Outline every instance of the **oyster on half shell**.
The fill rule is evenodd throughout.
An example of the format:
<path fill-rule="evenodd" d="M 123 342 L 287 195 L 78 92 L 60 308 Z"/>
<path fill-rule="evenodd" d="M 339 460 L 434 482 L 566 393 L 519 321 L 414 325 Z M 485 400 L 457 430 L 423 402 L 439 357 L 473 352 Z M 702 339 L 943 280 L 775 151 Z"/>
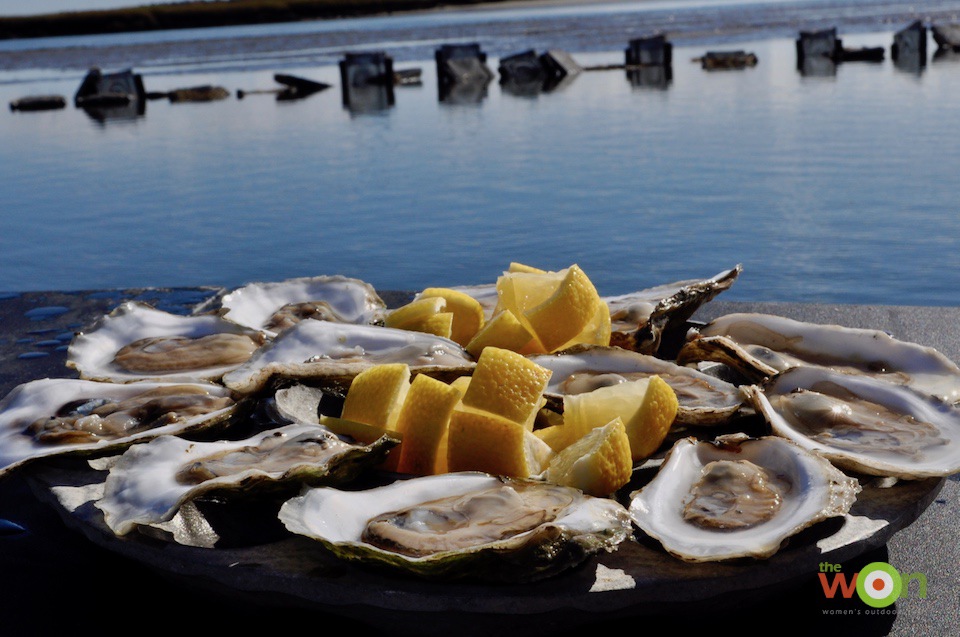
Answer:
<path fill-rule="evenodd" d="M 67 366 L 78 371 L 81 378 L 108 382 L 128 382 L 137 380 L 216 381 L 226 372 L 234 369 L 246 361 L 264 342 L 264 336 L 259 332 L 213 315 L 180 315 L 168 313 L 139 302 L 125 302 L 103 317 L 89 330 L 77 333 L 68 347 Z"/>
<path fill-rule="evenodd" d="M 278 517 L 291 532 L 316 539 L 337 556 L 344 559 L 377 564 L 427 578 L 530 581 L 544 578 L 570 567 L 599 551 L 610 551 L 629 536 L 632 529 L 626 509 L 612 499 L 587 496 L 579 490 L 539 481 L 503 478 L 475 472 L 461 472 L 414 478 L 367 491 L 343 491 L 331 488 L 313 488 L 283 504 Z"/>
<path fill-rule="evenodd" d="M 698 308 L 732 286 L 743 269 L 739 264 L 708 279 L 678 281 L 621 295 L 603 297 L 610 311 L 612 334 L 609 344 L 649 354 L 656 354 L 667 331 L 685 329 L 686 322 Z"/>
<path fill-rule="evenodd" d="M 867 474 L 912 479 L 950 476 L 960 471 L 960 408 L 904 385 L 893 384 L 870 377 L 813 367 L 795 367 L 782 372 L 760 385 L 751 385 L 744 388 L 750 400 L 769 423 L 774 432 L 826 457 L 842 468 Z"/>
<path fill-rule="evenodd" d="M 738 387 L 730 383 L 690 367 L 683 367 L 653 356 L 616 347 L 578 346 L 555 354 L 538 355 L 528 357 L 541 366 L 551 370 L 552 374 L 545 390 L 545 396 L 555 403 L 562 403 L 562 395 L 583 393 L 601 387 L 658 375 L 674 389 L 679 403 L 676 422 L 680 424 L 706 426 L 729 422 L 743 407 L 743 397 Z"/>
<path fill-rule="evenodd" d="M 629 510 L 633 521 L 643 532 L 661 543 L 665 550 L 679 559 L 692 562 L 719 561 L 740 558 L 768 558 L 776 553 L 788 539 L 800 531 L 827 518 L 846 515 L 861 489 L 857 480 L 844 474 L 824 458 L 786 439 L 774 436 L 750 438 L 743 434 L 731 434 L 712 441 L 702 441 L 691 437 L 678 440 L 668 453 L 659 471 L 647 485 L 631 495 Z"/>
<path fill-rule="evenodd" d="M 230 391 L 221 386 L 208 383 L 156 383 L 152 382 L 104 383 L 79 379 L 48 379 L 30 381 L 16 387 L 0 401 L 0 475 L 30 460 L 62 454 L 91 454 L 111 451 L 161 435 L 194 431 L 224 422 L 234 412 L 236 404 Z"/>
<path fill-rule="evenodd" d="M 224 317 L 238 324 L 262 331 L 271 339 L 283 330 L 307 318 L 357 324 L 383 324 L 387 306 L 371 284 L 358 279 L 337 275 L 330 276 L 303 277 L 274 282 L 249 283 L 224 295 L 220 302 Z"/>
<path fill-rule="evenodd" d="M 899 384 L 906 384 L 950 402 L 960 402 L 960 367 L 937 350 L 918 344 L 899 340 L 882 331 L 806 322 L 774 315 L 753 313 L 734 313 L 714 319 L 698 330 L 691 331 L 677 358 L 677 362 L 684 365 L 704 361 L 712 361 L 728 365 L 755 383 L 790 368 L 800 366 L 815 366 L 862 374 Z"/>
<path fill-rule="evenodd" d="M 261 348 L 245 363 L 223 376 L 223 383 L 233 390 L 244 393 L 257 391 L 273 378 L 278 377 L 303 381 L 309 380 L 327 384 L 334 390 L 349 387 L 350 380 L 362 370 L 377 364 L 390 363 L 408 363 L 412 373 L 450 374 L 454 377 L 472 371 L 476 362 L 460 345 L 448 339 L 421 332 L 377 326 L 334 323 L 327 321 L 310 320 L 301 322 L 286 330 Z"/>
<path fill-rule="evenodd" d="M 128 449 L 111 467 L 105 484 L 103 497 L 94 504 L 103 512 L 106 524 L 118 535 L 125 535 L 140 525 L 154 525 L 170 520 L 184 504 L 210 492 L 235 493 L 274 488 L 287 484 L 342 484 L 350 481 L 362 471 L 383 461 L 387 452 L 399 442 L 386 436 L 368 446 L 346 443 L 325 428 L 316 425 L 296 423 L 261 432 L 245 439 L 204 442 L 192 442 L 176 436 L 162 436 Z"/>

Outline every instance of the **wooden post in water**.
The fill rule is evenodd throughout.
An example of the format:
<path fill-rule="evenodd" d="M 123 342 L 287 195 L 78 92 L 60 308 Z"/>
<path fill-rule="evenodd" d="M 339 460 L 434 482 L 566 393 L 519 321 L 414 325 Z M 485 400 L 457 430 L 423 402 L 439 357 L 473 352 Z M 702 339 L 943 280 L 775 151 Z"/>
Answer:
<path fill-rule="evenodd" d="M 836 74 L 836 65 L 841 44 L 837 37 L 836 28 L 817 31 L 801 31 L 796 41 L 797 61 L 797 68 L 803 76 L 830 76 Z"/>
<path fill-rule="evenodd" d="M 662 33 L 652 36 L 630 40 L 625 53 L 625 64 L 628 79 L 633 86 L 640 87 L 666 88 L 672 80 L 672 45 Z"/>
<path fill-rule="evenodd" d="M 534 50 L 530 49 L 522 52 L 501 58 L 499 68 L 501 86 L 508 92 L 519 95 L 533 95 L 554 90 L 580 73 L 583 69 L 567 52 L 553 49 L 538 55 Z"/>
<path fill-rule="evenodd" d="M 927 58 L 927 29 L 921 21 L 917 20 L 894 34 L 894 39 L 891 48 L 891 57 L 895 65 L 899 69 L 910 72 L 918 73 L 926 66 Z"/>
<path fill-rule="evenodd" d="M 444 44 L 435 51 L 435 60 L 437 69 L 439 100 L 449 102 L 480 102 L 485 96 L 488 85 L 495 75 L 486 64 L 487 56 L 478 43 L 467 44 Z"/>
<path fill-rule="evenodd" d="M 365 112 L 383 110 L 393 106 L 394 102 L 393 60 L 383 52 L 361 52 L 359 53 L 347 53 L 339 63 L 341 81 L 343 106 L 353 112 Z"/>

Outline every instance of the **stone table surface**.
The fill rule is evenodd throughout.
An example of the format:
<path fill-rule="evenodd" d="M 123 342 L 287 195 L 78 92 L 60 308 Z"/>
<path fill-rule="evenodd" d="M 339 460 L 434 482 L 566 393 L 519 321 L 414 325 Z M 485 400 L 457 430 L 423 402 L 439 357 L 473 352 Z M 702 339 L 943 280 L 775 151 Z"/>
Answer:
<path fill-rule="evenodd" d="M 434 631 L 428 630 L 432 618 L 395 609 L 376 617 L 364 615 L 387 603 L 381 599 L 358 599 L 356 612 L 335 613 L 287 604 L 289 600 L 216 589 L 133 558 L 130 553 L 93 542 L 39 495 L 27 472 L 15 472 L 0 482 L 0 571 L 4 580 L 0 602 L 0 634 L 49 634 L 52 630 L 114 627 L 129 607 L 144 625 L 168 624 L 173 628 L 276 628 L 293 630 L 305 621 L 314 626 L 365 624 L 379 634 L 397 635 L 448 631 L 477 634 L 484 620 L 452 609 Z M 721 604 L 665 604 L 662 614 L 646 608 L 609 617 L 588 613 L 588 624 L 560 612 L 512 622 L 510 613 L 495 619 L 503 634 L 572 634 L 632 627 L 715 629 L 718 622 L 732 622 L 741 634 L 768 634 L 772 624 L 797 626 L 804 634 L 913 635 L 954 635 L 960 623 L 960 505 L 956 476 L 948 478 L 919 517 L 884 543 L 841 563 L 842 572 L 851 574 L 870 562 L 887 562 L 903 574 L 922 573 L 928 582 L 925 598 L 914 590 L 891 607 L 876 611 L 856 599 L 827 599 L 815 570 L 774 590 L 732 594 Z M 18 384 L 37 378 L 75 376 L 65 365 L 66 349 L 75 331 L 86 327 L 124 300 L 139 300 L 169 311 L 183 313 L 217 293 L 211 288 L 24 293 L 0 296 L 0 396 Z M 752 311 L 768 312 L 814 322 L 883 329 L 899 339 L 935 347 L 954 361 L 960 360 L 960 308 L 745 303 L 716 300 L 701 308 L 692 318 L 703 321 L 729 312 Z"/>

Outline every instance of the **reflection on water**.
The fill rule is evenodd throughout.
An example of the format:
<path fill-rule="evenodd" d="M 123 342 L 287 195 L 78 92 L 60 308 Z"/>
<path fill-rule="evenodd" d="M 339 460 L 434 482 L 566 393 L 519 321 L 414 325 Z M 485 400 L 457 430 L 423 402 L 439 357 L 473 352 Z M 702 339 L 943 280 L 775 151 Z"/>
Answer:
<path fill-rule="evenodd" d="M 365 279 L 383 290 L 490 282 L 513 260 L 551 269 L 579 263 L 606 295 L 681 279 L 707 277 L 742 262 L 743 273 L 727 299 L 960 305 L 960 221 L 955 210 L 960 151 L 945 140 L 960 121 L 959 109 L 946 108 L 960 91 L 960 62 L 940 54 L 921 74 L 886 59 L 882 63 L 833 62 L 828 74 L 799 69 L 794 37 L 738 41 L 736 48 L 757 54 L 755 67 L 709 73 L 694 61 L 719 45 L 674 43 L 671 65 L 627 66 L 627 37 L 605 51 L 582 51 L 563 41 L 532 49 L 565 51 L 583 69 L 554 86 L 521 87 L 498 81 L 499 71 L 477 84 L 457 83 L 443 90 L 435 56 L 404 57 L 398 67 L 421 71 L 419 84 L 344 79 L 340 63 L 349 53 L 396 52 L 385 40 L 365 51 L 342 48 L 333 62 L 282 65 L 283 73 L 341 88 L 294 100 L 274 100 L 277 67 L 173 72 L 161 65 L 141 68 L 146 91 L 161 94 L 186 86 L 221 86 L 244 98 L 205 103 L 150 100 L 138 118 L 89 117 L 80 109 L 10 114 L 0 119 L 0 161 L 12 171 L 0 187 L 7 212 L 0 222 L 0 290 L 83 289 L 197 285 L 234 286 L 248 281 L 340 273 Z M 21 76 L 14 70 L 0 86 L 0 96 L 9 101 L 27 94 L 75 94 L 83 75 L 69 70 Z M 846 46 L 891 46 L 893 32 L 843 33 Z M 504 52 L 493 54 L 481 38 L 447 44 L 479 43 L 484 68 L 499 69 Z"/>

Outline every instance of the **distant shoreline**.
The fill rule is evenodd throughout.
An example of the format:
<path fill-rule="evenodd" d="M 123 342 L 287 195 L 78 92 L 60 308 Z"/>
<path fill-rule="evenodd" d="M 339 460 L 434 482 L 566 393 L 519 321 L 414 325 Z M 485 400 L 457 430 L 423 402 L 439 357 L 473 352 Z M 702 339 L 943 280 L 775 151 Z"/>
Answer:
<path fill-rule="evenodd" d="M 0 39 L 17 39 L 193 28 L 202 28 L 366 16 L 486 4 L 501 0 L 237 0 L 231 1 L 220 0 L 211 2 L 180 2 L 148 5 L 130 8 L 48 14 L 29 16 L 0 17 Z M 504 4 L 519 4 L 514 0 L 502 0 Z M 537 4 L 537 0 L 532 0 L 522 4 Z"/>

